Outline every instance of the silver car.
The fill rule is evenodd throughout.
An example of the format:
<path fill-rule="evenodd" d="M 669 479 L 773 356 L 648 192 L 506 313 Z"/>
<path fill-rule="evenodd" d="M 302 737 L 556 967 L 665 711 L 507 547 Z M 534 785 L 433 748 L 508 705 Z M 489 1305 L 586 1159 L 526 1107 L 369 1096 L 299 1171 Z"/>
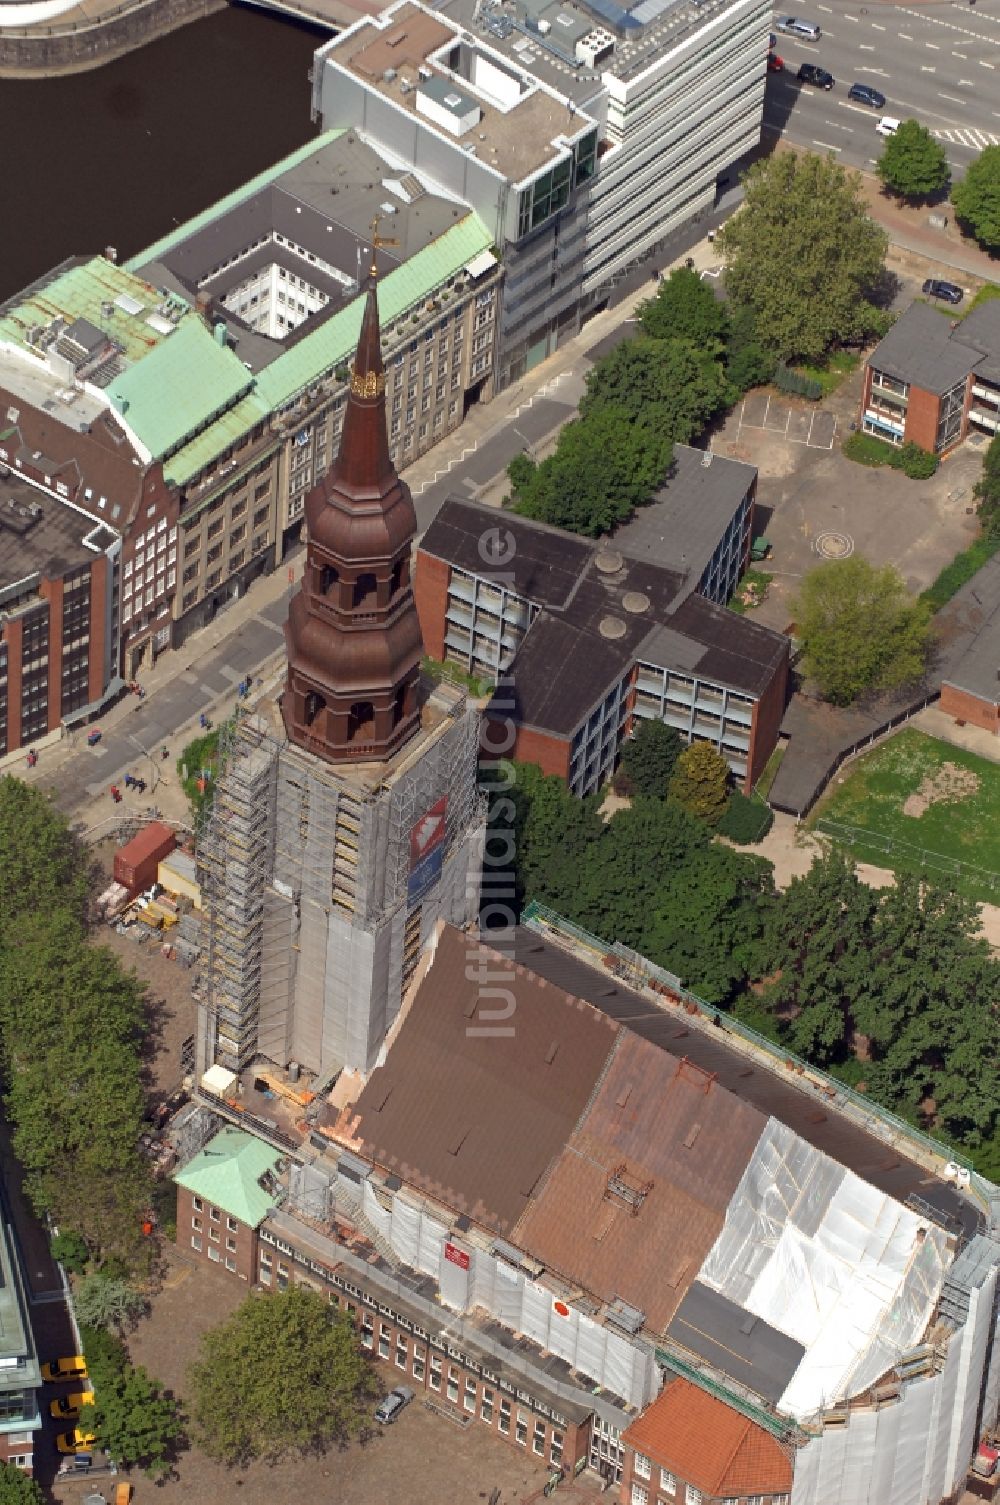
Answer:
<path fill-rule="evenodd" d="M 817 42 L 821 39 L 822 33 L 819 25 L 810 21 L 792 16 L 779 18 L 775 23 L 776 30 L 783 33 L 799 37 L 805 40 Z"/>
<path fill-rule="evenodd" d="M 384 1398 L 375 1411 L 375 1419 L 382 1424 L 388 1425 L 394 1422 L 405 1407 L 413 1400 L 415 1393 L 413 1389 L 405 1385 L 396 1387 Z"/>

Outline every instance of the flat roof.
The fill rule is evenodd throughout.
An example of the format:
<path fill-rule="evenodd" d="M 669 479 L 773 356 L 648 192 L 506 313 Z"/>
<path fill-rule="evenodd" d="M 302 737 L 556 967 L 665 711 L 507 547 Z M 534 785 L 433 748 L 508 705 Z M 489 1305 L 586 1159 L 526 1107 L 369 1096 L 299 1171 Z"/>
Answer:
<path fill-rule="evenodd" d="M 742 693 L 761 696 L 789 654 L 789 640 L 785 635 L 712 602 L 696 593 L 690 593 L 672 613 L 668 627 L 654 629 L 640 648 L 638 656 L 642 661 L 683 669 Z M 682 662 L 677 643 L 679 637 L 701 650 L 696 657 L 692 654 L 687 663 Z"/>
<path fill-rule="evenodd" d="M 445 93 L 455 91 L 481 111 L 474 128 L 454 140 L 459 150 L 471 146 L 477 161 L 516 183 L 532 176 L 567 150 L 554 144 L 558 138 L 575 139 L 595 122 L 568 104 L 565 88 L 557 88 L 536 76 L 514 50 L 497 52 L 492 35 L 473 34 L 471 14 L 466 22 L 403 0 L 402 4 L 356 24 L 323 50 L 322 58 L 346 69 L 406 114 L 430 123 L 417 107 L 418 92 L 428 93 L 440 104 Z M 521 80 L 521 95 L 504 110 L 467 75 L 474 51 L 495 55 L 491 66 L 510 71 L 511 84 Z M 450 67 L 432 56 L 447 48 L 456 49 Z"/>
<path fill-rule="evenodd" d="M 82 540 L 100 526 L 96 521 L 28 483 L 13 471 L 0 476 L 0 621 L 4 614 L 3 592 L 9 587 L 34 576 L 40 579 L 60 578 L 100 557 L 102 550 L 85 546 Z"/>
<path fill-rule="evenodd" d="M 613 546 L 632 557 L 666 565 L 690 576 L 695 585 L 701 578 L 719 542 L 757 477 L 757 467 L 685 445 L 675 444 L 672 472 L 649 504 L 636 509 L 632 517 L 614 531 Z"/>
<path fill-rule="evenodd" d="M 561 608 L 567 603 L 593 550 L 593 543 L 567 531 L 459 497 L 448 497 L 419 541 L 419 550 L 451 564 L 455 568 L 489 579 L 492 573 L 502 578 L 504 586 L 536 604 Z"/>

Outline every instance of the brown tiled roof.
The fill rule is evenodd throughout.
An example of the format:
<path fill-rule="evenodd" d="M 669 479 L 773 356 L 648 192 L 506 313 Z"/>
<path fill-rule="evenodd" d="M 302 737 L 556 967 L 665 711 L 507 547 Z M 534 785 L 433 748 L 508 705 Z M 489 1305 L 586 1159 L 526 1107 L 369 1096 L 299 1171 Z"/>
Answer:
<path fill-rule="evenodd" d="M 717 1085 L 708 1073 L 629 1032 L 623 1032 L 593 1101 L 518 1223 L 513 1242 L 607 1302 L 619 1297 L 645 1314 L 647 1327 L 663 1333 L 721 1229 L 727 1206 L 768 1119 Z M 621 1167 L 622 1192 L 611 1189 L 611 1178 Z M 634 1211 L 628 1200 L 634 1191 L 642 1196 Z"/>
<path fill-rule="evenodd" d="M 790 1492 L 792 1480 L 792 1464 L 774 1437 L 761 1427 L 680 1376 L 668 1382 L 659 1396 L 623 1434 L 624 1442 L 705 1495 L 726 1498 Z"/>
<path fill-rule="evenodd" d="M 2 444 L 12 458 L 19 454 L 25 469 L 42 469 L 41 459 L 32 466 L 32 457 L 37 451 L 45 459 L 46 473 L 66 485 L 72 500 L 99 519 L 108 522 L 124 534 L 137 511 L 143 491 L 145 467 L 133 463 L 135 452 L 128 438 L 111 417 L 103 416 L 83 431 L 31 405 L 28 401 L 0 387 L 0 433 L 8 433 Z M 102 511 L 97 508 L 97 497 L 106 495 L 109 505 Z M 2 415 L 12 409 L 19 415 L 15 421 L 4 421 Z M 85 487 L 90 487 L 94 496 L 89 501 L 84 495 Z M 112 506 L 119 505 L 120 515 L 112 517 Z"/>
<path fill-rule="evenodd" d="M 620 1028 L 601 1013 L 482 946 L 465 934 L 445 925 L 438 936 L 437 949 L 384 1065 L 374 1071 L 358 1101 L 353 1133 L 360 1150 L 413 1185 L 497 1233 L 510 1234 L 547 1166 L 568 1140 L 601 1075 Z M 507 988 L 516 1001 L 512 1015 L 503 1018 Z"/>

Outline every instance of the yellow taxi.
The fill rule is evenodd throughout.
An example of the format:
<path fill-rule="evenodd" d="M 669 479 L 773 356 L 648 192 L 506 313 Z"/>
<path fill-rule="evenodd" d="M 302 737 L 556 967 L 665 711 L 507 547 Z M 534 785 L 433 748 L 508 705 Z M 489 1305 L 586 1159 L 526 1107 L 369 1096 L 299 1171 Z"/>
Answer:
<path fill-rule="evenodd" d="M 50 1415 L 57 1420 L 72 1421 L 78 1418 L 83 1407 L 94 1402 L 94 1391 L 86 1390 L 58 1398 L 50 1403 Z"/>
<path fill-rule="evenodd" d="M 96 1442 L 96 1433 L 84 1432 L 78 1427 L 70 1431 L 58 1434 L 56 1438 L 56 1445 L 59 1453 L 65 1455 L 75 1455 L 92 1451 L 93 1446 Z"/>
<path fill-rule="evenodd" d="M 53 1359 L 41 1365 L 41 1372 L 43 1380 L 47 1382 L 56 1382 L 73 1379 L 87 1379 L 86 1359 L 81 1355 Z"/>

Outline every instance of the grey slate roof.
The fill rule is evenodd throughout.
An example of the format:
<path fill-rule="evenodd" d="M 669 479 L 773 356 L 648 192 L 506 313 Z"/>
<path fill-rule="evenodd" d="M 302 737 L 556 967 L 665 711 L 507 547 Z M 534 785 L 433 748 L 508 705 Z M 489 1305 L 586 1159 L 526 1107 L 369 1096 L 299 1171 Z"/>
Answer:
<path fill-rule="evenodd" d="M 1000 556 L 995 555 L 966 583 L 949 604 L 950 624 L 956 633 L 963 632 L 967 640 L 967 646 L 957 659 L 949 664 L 942 678 L 942 682 L 973 694 L 994 705 L 1000 703 Z"/>
<path fill-rule="evenodd" d="M 667 1329 L 667 1335 L 711 1364 L 773 1402 L 778 1402 L 806 1351 L 803 1346 L 701 1282 L 695 1281 L 688 1290 Z"/>
<path fill-rule="evenodd" d="M 673 470 L 650 504 L 636 510 L 632 518 L 615 531 L 612 545 L 629 556 L 659 563 L 688 574 L 696 585 L 744 497 L 757 478 L 756 467 L 684 445 L 675 445 Z"/>
<path fill-rule="evenodd" d="M 962 321 L 954 337 L 981 354 L 982 358 L 977 364 L 976 373 L 1000 385 L 1000 299 L 992 299 L 971 310 Z"/>
<path fill-rule="evenodd" d="M 935 309 L 919 301 L 912 304 L 900 317 L 869 358 L 868 366 L 940 396 L 973 372 L 982 355 L 964 342 L 964 335 L 952 330 L 951 323 Z"/>

